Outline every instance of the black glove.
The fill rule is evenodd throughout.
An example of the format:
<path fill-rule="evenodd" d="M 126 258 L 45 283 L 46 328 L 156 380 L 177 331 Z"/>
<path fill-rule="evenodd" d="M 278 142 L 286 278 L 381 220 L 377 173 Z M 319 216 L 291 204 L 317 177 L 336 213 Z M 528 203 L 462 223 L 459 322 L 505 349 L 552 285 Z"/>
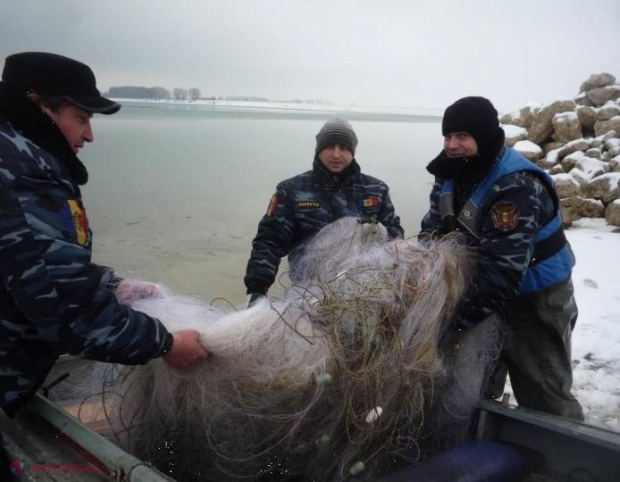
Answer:
<path fill-rule="evenodd" d="M 266 296 L 260 293 L 251 293 L 250 296 L 248 303 L 248 308 L 252 307 L 259 299 Z"/>

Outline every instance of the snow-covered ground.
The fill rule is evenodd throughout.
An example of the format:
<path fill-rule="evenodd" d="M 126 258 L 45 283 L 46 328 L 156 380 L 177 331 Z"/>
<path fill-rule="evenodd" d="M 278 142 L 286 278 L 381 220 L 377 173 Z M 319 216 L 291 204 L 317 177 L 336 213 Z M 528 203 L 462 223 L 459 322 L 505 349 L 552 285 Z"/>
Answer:
<path fill-rule="evenodd" d="M 592 219 L 583 218 L 575 222 L 566 234 L 578 260 L 572 276 L 579 315 L 572 339 L 573 379 L 573 393 L 583 406 L 585 418 L 587 423 L 620 433 L 620 228 L 606 225 L 605 220 L 600 218 Z M 512 394 L 509 384 L 506 391 Z"/>
<path fill-rule="evenodd" d="M 573 273 L 573 280 L 579 312 L 579 317 L 573 335 L 573 356 L 574 378 L 573 391 L 583 406 L 586 422 L 620 432 L 620 227 L 606 226 L 605 219 L 580 219 L 566 232 L 577 259 L 577 264 Z"/>

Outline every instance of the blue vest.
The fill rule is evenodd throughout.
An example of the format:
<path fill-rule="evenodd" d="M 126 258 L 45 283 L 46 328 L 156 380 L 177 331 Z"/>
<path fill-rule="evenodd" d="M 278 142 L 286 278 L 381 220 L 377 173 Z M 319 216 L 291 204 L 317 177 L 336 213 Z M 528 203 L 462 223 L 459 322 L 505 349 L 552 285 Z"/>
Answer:
<path fill-rule="evenodd" d="M 552 197 L 556 208 L 554 218 L 544 226 L 536 233 L 534 254 L 524 275 L 520 289 L 520 294 L 525 295 L 544 290 L 568 278 L 575 263 L 575 259 L 569 244 L 564 238 L 561 213 L 559 207 L 559 201 L 551 177 L 544 171 L 512 149 L 507 148 L 491 171 L 484 180 L 475 190 L 465 204 L 456 218 L 457 222 L 476 238 L 480 238 L 481 213 L 480 208 L 484 203 L 497 181 L 504 176 L 518 172 L 528 171 L 534 174 L 544 183 Z M 443 182 L 439 204 L 439 211 L 442 221 L 446 224 L 446 218 L 455 216 L 454 209 L 454 183 L 451 179 Z"/>

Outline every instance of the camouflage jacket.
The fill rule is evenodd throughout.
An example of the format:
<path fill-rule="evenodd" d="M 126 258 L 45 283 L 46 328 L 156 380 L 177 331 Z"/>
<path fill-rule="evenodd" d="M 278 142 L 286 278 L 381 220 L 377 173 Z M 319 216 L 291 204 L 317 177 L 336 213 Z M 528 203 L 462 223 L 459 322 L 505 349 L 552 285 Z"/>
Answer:
<path fill-rule="evenodd" d="M 82 202 L 79 188 L 65 163 L 18 132 L 9 121 L 0 117 L 0 406 L 11 413 L 28 400 L 42 383 L 59 354 L 66 353 L 90 359 L 127 364 L 141 364 L 161 355 L 171 347 L 172 337 L 160 322 L 118 303 L 113 291 L 114 274 L 111 269 L 91 263 L 92 234 Z"/>
<path fill-rule="evenodd" d="M 378 179 L 361 173 L 359 166 L 355 161 L 349 166 L 346 177 L 339 179 L 329 172 L 316 158 L 313 169 L 278 184 L 270 202 L 266 213 L 259 223 L 245 277 L 245 283 L 248 294 L 253 293 L 265 294 L 273 283 L 282 257 L 289 255 L 289 265 L 293 268 L 295 259 L 304 243 L 326 225 L 341 217 L 352 216 L 365 220 L 375 219 L 386 227 L 388 234 L 391 238 L 404 236 L 399 217 L 395 215 L 394 208 L 390 199 L 388 186 Z"/>
<path fill-rule="evenodd" d="M 455 324 L 460 327 L 471 325 L 501 310 L 507 300 L 546 289 L 568 278 L 574 264 L 573 253 L 563 233 L 559 201 L 551 179 L 546 173 L 512 149 L 504 149 L 486 177 L 474 186 L 460 186 L 452 181 L 436 178 L 431 194 L 430 209 L 422 221 L 422 232 L 443 235 L 456 230 L 463 233 L 476 248 L 477 275 L 457 310 Z"/>

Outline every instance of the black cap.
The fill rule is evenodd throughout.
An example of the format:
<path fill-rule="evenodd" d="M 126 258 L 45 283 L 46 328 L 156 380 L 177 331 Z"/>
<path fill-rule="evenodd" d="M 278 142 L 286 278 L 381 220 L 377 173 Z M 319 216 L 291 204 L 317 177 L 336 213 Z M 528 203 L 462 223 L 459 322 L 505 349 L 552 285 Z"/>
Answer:
<path fill-rule="evenodd" d="M 11 55 L 6 58 L 1 81 L 8 86 L 22 90 L 26 93 L 35 92 L 39 94 L 58 96 L 86 112 L 110 115 L 116 113 L 121 107 L 121 105 L 102 96 L 96 86 L 96 81 L 93 71 L 86 65 L 78 61 L 60 55 L 40 52 L 26 52 Z"/>
<path fill-rule="evenodd" d="M 448 107 L 445 111 L 442 122 L 442 132 L 444 136 L 451 133 L 460 132 L 465 132 L 471 135 L 477 142 L 479 149 L 486 147 L 494 141 L 502 132 L 499 124 L 498 113 L 492 103 L 484 97 L 470 96 L 458 100 Z"/>

